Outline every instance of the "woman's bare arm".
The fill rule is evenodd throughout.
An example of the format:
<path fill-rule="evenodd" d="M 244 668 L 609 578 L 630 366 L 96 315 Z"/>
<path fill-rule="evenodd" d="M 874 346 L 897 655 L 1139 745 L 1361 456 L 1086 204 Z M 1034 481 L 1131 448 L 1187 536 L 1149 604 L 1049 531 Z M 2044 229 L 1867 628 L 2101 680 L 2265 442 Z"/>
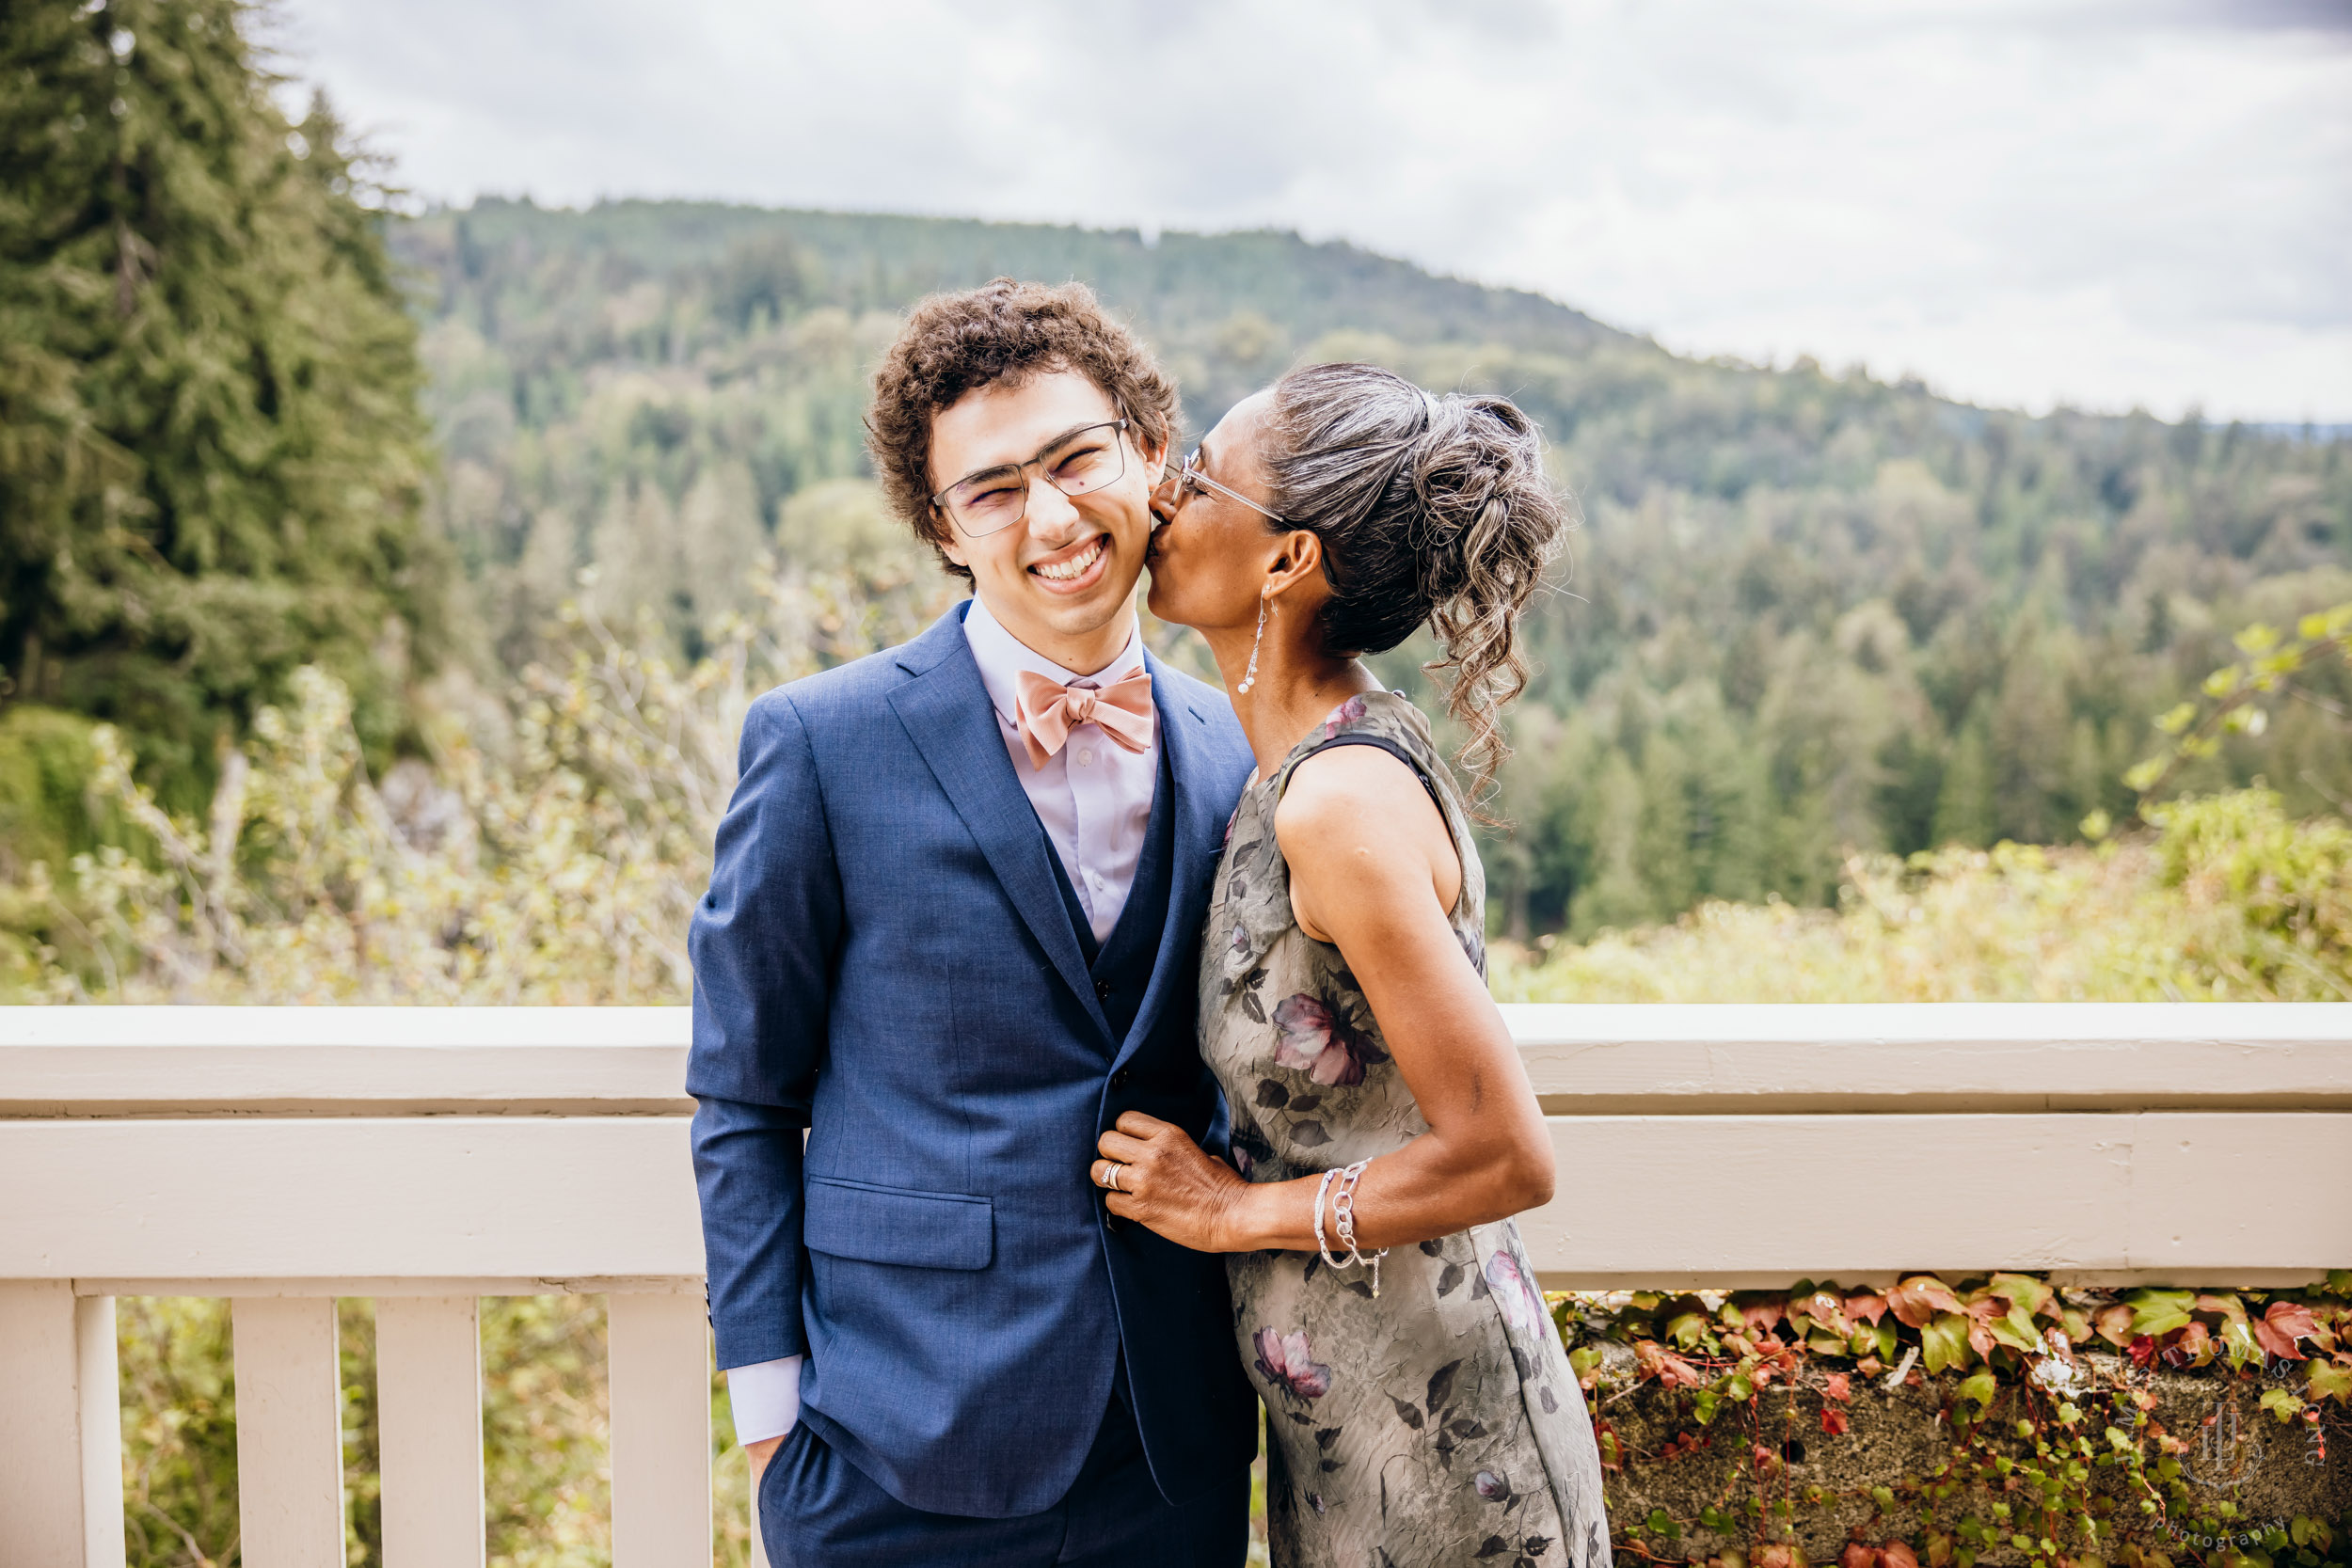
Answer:
<path fill-rule="evenodd" d="M 1390 1050 L 1431 1130 L 1368 1166 L 1355 1197 L 1357 1241 L 1366 1251 L 1450 1234 L 1549 1202 L 1555 1174 L 1549 1134 L 1506 1026 L 1452 928 L 1447 911 L 1460 891 L 1461 868 L 1444 822 L 1415 774 L 1397 758 L 1373 747 L 1327 750 L 1296 769 L 1275 816 L 1275 832 L 1290 869 L 1293 910 L 1308 935 L 1335 944 L 1362 988 Z M 1170 1125 L 1131 1112 L 1099 1142 L 1102 1155 L 1136 1166 L 1134 1195 L 1109 1194 L 1109 1208 L 1199 1250 L 1310 1249 L 1317 1179 L 1249 1185 L 1206 1156 Z"/>

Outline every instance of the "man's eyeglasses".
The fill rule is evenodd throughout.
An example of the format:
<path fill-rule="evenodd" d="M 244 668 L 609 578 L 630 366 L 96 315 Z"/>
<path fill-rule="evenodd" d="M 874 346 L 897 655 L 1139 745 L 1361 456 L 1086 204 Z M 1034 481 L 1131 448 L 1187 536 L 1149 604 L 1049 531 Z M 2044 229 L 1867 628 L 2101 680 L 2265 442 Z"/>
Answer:
<path fill-rule="evenodd" d="M 1078 429 L 1057 438 L 1026 462 L 993 467 L 966 476 L 930 499 L 969 537 L 984 537 L 1025 520 L 1029 491 L 1028 470 L 1033 468 L 1064 496 L 1073 498 L 1104 488 L 1123 477 L 1127 420 L 1122 419 Z"/>
<path fill-rule="evenodd" d="M 1273 522 L 1288 527 L 1288 521 L 1268 508 L 1207 476 L 1200 467 L 1200 451 L 1197 447 L 1184 460 L 1181 469 L 1171 465 L 1164 468 L 1165 478 L 1175 482 L 1176 491 L 1171 507 L 1180 506 L 1187 490 L 1202 493 L 1214 493 L 1258 513 Z"/>

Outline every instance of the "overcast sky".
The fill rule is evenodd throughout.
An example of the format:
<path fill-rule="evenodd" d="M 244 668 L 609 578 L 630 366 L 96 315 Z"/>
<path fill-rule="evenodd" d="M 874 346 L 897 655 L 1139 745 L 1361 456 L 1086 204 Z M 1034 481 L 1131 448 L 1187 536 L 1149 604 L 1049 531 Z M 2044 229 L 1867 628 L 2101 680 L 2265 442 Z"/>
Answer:
<path fill-rule="evenodd" d="M 1211 230 L 1269 226 L 1353 242 L 1464 277 L 1530 287 L 1680 350 L 1916 373 L 1947 394 L 2042 411 L 2055 404 L 2279 420 L 2352 421 L 2352 0 L 285 0 L 276 37 L 290 71 L 323 84 L 424 198 L 527 193 L 547 205 L 635 195 Z"/>

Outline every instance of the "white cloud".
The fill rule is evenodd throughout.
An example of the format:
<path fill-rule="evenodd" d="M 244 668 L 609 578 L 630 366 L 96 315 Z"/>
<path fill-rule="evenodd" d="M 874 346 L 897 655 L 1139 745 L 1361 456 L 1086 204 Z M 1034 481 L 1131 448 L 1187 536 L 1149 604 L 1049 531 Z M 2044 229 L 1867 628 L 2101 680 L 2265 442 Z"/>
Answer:
<path fill-rule="evenodd" d="M 985 9 L 927 0 L 818 6 L 804 0 L 288 0 L 289 64 L 324 83 L 427 196 L 527 191 L 546 203 L 633 194 L 1203 230 L 1271 225 L 1345 239 L 1471 277 L 1532 287 L 1685 350 L 1867 363 L 1980 401 L 2352 421 L 2352 19 L 2328 0 L 2176 0 L 2170 5 L 1925 0 L 1004 0 Z"/>

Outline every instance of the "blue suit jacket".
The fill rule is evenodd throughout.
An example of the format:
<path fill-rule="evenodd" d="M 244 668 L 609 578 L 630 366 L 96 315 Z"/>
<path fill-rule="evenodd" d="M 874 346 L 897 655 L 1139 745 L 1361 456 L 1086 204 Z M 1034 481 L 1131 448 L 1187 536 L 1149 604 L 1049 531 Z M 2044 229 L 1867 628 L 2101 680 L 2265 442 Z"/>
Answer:
<path fill-rule="evenodd" d="M 1227 1477 L 1254 1452 L 1254 1410 L 1235 1352 L 1223 1262 L 1108 1217 L 1089 1178 L 1096 1136 L 1130 1107 L 1167 1119 L 1221 1150 L 1227 1117 L 1196 1043 L 1197 942 L 1221 834 L 1253 759 L 1224 696 L 1148 659 L 1174 793 L 1172 908 L 1135 1026 L 1116 1039 L 1098 1002 L 1060 888 L 1058 862 L 1017 779 L 962 629 L 961 605 L 909 644 L 765 693 L 749 711 L 738 790 L 719 829 L 711 886 L 692 923 L 694 1143 L 719 1365 L 729 1368 L 803 1353 L 803 1419 L 902 1502 L 934 1513 L 1005 1518 L 1047 1509 L 1067 1494 L 1108 1403 L 1123 1347 L 1127 1389 L 1155 1481 L 1172 1502 Z"/>

